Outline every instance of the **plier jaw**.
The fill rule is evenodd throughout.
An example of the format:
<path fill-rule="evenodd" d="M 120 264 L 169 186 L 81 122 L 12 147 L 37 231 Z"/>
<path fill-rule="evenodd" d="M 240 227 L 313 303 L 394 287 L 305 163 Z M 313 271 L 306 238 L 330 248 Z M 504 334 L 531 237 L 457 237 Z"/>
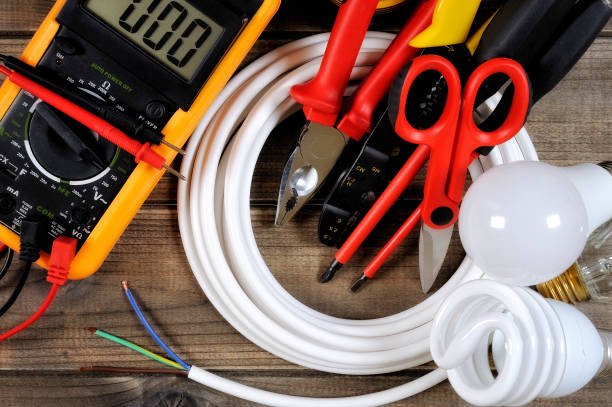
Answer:
<path fill-rule="evenodd" d="M 291 154 L 284 168 L 279 193 L 275 222 L 276 226 L 282 226 L 285 222 L 289 221 L 318 190 L 333 168 L 347 145 L 350 138 L 335 128 L 310 121 L 302 130 L 295 148 Z"/>

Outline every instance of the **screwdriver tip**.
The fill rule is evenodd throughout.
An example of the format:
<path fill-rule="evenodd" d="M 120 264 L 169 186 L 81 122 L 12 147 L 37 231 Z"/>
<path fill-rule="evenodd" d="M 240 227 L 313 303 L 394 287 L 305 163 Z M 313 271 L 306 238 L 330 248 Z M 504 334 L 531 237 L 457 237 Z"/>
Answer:
<path fill-rule="evenodd" d="M 334 258 L 327 270 L 321 275 L 320 280 L 321 283 L 326 283 L 333 279 L 333 278 L 338 270 L 344 265 L 338 261 L 338 260 Z"/>
<path fill-rule="evenodd" d="M 180 180 L 185 181 L 188 179 L 179 172 L 170 167 L 166 164 L 164 164 L 163 168 L 168 172 L 173 175 L 180 179 Z"/>
<path fill-rule="evenodd" d="M 352 291 L 351 292 L 355 293 L 359 291 L 362 287 L 365 282 L 369 280 L 368 276 L 362 275 L 359 279 L 354 282 L 350 289 Z"/>
<path fill-rule="evenodd" d="M 176 152 L 181 155 L 185 155 L 186 153 L 186 151 L 162 139 L 161 141 L 162 143 Z"/>

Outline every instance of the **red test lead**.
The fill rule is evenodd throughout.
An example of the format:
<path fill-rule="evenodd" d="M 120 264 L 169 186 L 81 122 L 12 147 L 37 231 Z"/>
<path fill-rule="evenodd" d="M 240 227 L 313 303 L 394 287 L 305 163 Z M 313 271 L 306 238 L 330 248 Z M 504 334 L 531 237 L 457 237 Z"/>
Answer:
<path fill-rule="evenodd" d="M 59 95 L 20 74 L 0 65 L 0 73 L 4 74 L 9 80 L 26 91 L 39 98 L 90 129 L 111 142 L 134 156 L 136 163 L 143 161 L 159 170 L 163 169 L 183 180 L 186 178 L 179 173 L 167 165 L 165 158 L 151 149 L 149 143 L 141 143 L 133 139 L 109 123 Z"/>
<path fill-rule="evenodd" d="M 73 238 L 65 236 L 60 236 L 54 240 L 52 247 L 48 272 L 46 280 L 52 285 L 47 297 L 39 308 L 28 320 L 4 333 L 0 334 L 0 342 L 1 342 L 18 333 L 28 327 L 40 318 L 48 308 L 55 297 L 60 286 L 62 286 L 67 282 L 70 266 L 75 256 L 77 247 L 77 241 Z"/>

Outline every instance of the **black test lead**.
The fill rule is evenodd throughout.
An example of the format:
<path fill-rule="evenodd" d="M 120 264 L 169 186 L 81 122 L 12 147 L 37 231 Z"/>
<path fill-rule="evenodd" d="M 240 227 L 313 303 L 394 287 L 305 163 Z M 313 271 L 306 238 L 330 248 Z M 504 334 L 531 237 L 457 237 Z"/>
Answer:
<path fill-rule="evenodd" d="M 106 165 L 96 152 L 89 148 L 87 145 L 49 105 L 43 102 L 36 104 L 36 110 L 41 116 L 70 149 L 72 150 L 84 160 L 90 163 L 102 171 L 106 166 Z"/>
<path fill-rule="evenodd" d="M 185 151 L 174 145 L 166 141 L 163 134 L 146 125 L 143 121 L 134 116 L 121 111 L 100 100 L 89 97 L 84 93 L 75 91 L 67 88 L 40 70 L 14 57 L 0 54 L 0 61 L 8 68 L 41 85 L 55 93 L 82 107 L 90 112 L 107 121 L 112 123 L 138 140 L 146 144 L 146 142 L 157 145 L 163 144 L 170 148 L 179 154 L 185 155 Z"/>

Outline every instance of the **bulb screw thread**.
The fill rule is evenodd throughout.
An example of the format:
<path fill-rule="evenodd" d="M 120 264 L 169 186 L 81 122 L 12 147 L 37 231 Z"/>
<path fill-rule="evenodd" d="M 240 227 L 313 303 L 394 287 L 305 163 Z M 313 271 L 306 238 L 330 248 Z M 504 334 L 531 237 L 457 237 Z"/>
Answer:
<path fill-rule="evenodd" d="M 602 364 L 597 373 L 597 376 L 602 377 L 608 377 L 612 376 L 612 331 L 598 330 L 602 340 L 603 346 L 604 351 Z"/>
<path fill-rule="evenodd" d="M 605 162 L 601 162 L 597 165 L 604 169 L 607 170 L 612 176 L 612 161 L 603 161 Z"/>
<path fill-rule="evenodd" d="M 569 269 L 554 279 L 536 286 L 537 291 L 544 297 L 564 302 L 570 304 L 574 304 L 585 301 L 590 298 L 588 291 L 580 275 L 578 263 L 574 263 Z"/>

